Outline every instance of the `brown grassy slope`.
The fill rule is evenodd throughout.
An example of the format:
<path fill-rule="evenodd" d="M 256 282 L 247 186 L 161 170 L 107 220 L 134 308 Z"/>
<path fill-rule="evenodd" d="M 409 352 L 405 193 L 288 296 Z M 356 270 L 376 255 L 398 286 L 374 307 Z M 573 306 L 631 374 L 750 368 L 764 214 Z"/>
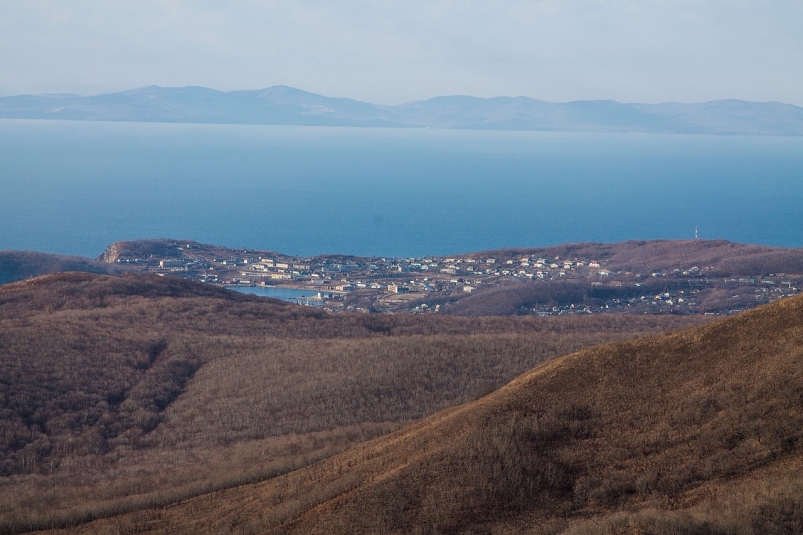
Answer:
<path fill-rule="evenodd" d="M 800 495 L 803 470 L 803 296 L 771 304 L 713 324 L 670 335 L 595 347 L 542 365 L 483 399 L 438 413 L 401 430 L 294 473 L 258 484 L 198 498 L 148 515 L 121 517 L 84 526 L 82 533 L 144 528 L 163 533 L 478 533 L 501 532 L 559 533 L 566 528 L 575 533 L 799 533 L 803 526 L 803 506 Z"/>
<path fill-rule="evenodd" d="M 594 344 L 692 324 L 694 319 L 648 317 L 530 318 L 461 318 L 335 314 L 183 280 L 130 274 L 116 277 L 76 273 L 53 275 L 0 287 L 0 524 L 16 530 L 56 520 L 159 503 L 301 465 L 454 404 L 466 402 L 546 360 Z"/>

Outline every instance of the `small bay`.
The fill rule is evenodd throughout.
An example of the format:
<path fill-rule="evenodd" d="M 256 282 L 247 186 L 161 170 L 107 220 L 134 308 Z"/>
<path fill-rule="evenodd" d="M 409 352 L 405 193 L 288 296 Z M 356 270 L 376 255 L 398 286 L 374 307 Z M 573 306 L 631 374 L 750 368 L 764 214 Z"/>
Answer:
<path fill-rule="evenodd" d="M 229 289 L 245 293 L 256 295 L 263 297 L 269 297 L 297 303 L 306 301 L 304 299 L 316 298 L 318 292 L 311 290 L 306 290 L 280 287 L 260 286 L 228 286 Z"/>

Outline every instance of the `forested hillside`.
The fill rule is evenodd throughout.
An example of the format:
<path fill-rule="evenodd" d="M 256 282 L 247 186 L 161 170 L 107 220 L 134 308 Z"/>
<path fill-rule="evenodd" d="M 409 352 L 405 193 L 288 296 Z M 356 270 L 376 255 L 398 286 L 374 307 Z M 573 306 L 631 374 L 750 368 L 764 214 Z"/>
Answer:
<path fill-rule="evenodd" d="M 164 504 L 205 492 L 282 474 L 441 410 L 487 394 L 519 374 L 549 359 L 603 342 L 625 339 L 699 323 L 699 318 L 640 316 L 606 316 L 551 318 L 462 318 L 348 313 L 336 314 L 175 278 L 127 274 L 118 277 L 69 272 L 0 286 L 0 404 L 3 424 L 0 439 L 0 523 L 5 531 L 64 525 L 114 513 Z"/>
<path fill-rule="evenodd" d="M 492 394 L 465 405 L 449 408 L 411 425 L 288 475 L 198 498 L 168 508 L 87 524 L 71 533 L 112 533 L 114 529 L 165 533 L 419 533 L 644 534 L 789 534 L 803 531 L 803 311 L 803 297 L 788 299 L 711 324 L 673 334 L 593 347 L 538 366 Z"/>

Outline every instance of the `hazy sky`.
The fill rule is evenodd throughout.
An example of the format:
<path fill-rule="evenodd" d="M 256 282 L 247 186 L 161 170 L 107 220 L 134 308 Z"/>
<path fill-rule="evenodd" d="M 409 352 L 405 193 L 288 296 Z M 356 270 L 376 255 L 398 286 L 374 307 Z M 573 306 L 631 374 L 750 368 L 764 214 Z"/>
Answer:
<path fill-rule="evenodd" d="M 545 1 L 353 0 L 326 1 L 214 0 L 0 0 L 0 95 L 39 92 L 71 92 L 93 94 L 157 84 L 163 86 L 199 85 L 223 90 L 252 89 L 283 84 L 330 96 L 345 96 L 376 103 L 391 104 L 449 94 L 525 96 L 547 100 L 612 99 L 624 102 L 701 101 L 726 98 L 803 104 L 803 1 L 686 0 L 670 1 L 632 0 Z"/>

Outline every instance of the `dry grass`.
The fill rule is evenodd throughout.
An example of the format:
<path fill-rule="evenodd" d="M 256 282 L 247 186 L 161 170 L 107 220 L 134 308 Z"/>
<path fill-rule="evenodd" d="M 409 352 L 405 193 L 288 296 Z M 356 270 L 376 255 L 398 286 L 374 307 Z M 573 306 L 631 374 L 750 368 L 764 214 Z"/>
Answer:
<path fill-rule="evenodd" d="M 692 534 L 709 535 L 791 535 L 803 532 L 803 474 L 798 460 L 787 460 L 769 469 L 757 469 L 749 478 L 719 481 L 716 485 L 704 484 L 693 493 L 699 496 L 708 494 L 708 498 L 695 505 L 674 510 L 661 509 L 655 504 L 636 510 L 618 512 L 589 520 L 581 520 L 564 529 L 554 531 L 568 535 L 607 535 L 623 533 L 646 533 L 658 535 Z"/>

